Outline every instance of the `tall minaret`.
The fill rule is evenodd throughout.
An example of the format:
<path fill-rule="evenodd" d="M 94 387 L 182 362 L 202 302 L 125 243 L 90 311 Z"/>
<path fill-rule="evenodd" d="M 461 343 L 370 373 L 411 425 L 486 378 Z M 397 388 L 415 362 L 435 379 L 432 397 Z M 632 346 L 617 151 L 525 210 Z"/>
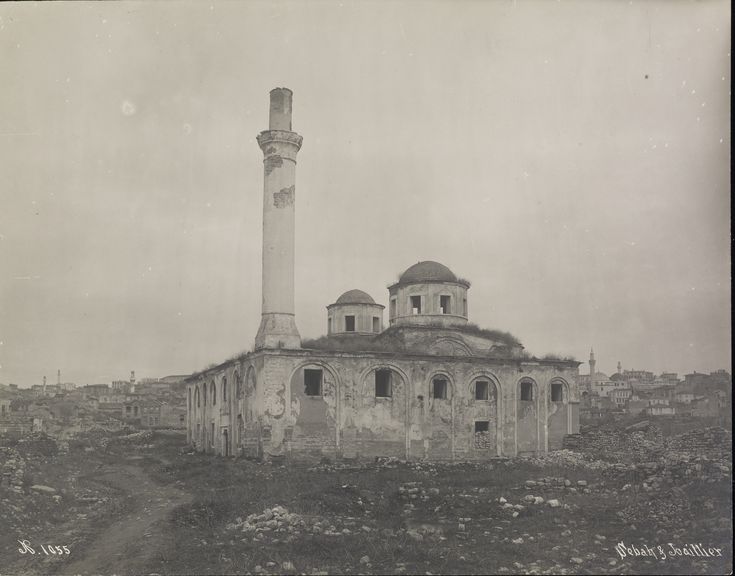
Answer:
<path fill-rule="evenodd" d="M 263 237 L 262 268 L 262 315 L 261 322 L 255 341 L 255 348 L 301 348 L 301 339 L 295 323 L 294 306 L 295 196 L 295 179 L 296 157 L 302 143 L 302 137 L 291 130 L 292 92 L 286 88 L 276 88 L 270 91 L 269 129 L 260 133 L 256 139 L 264 155 Z"/>
<path fill-rule="evenodd" d="M 590 367 L 590 374 L 591 378 L 593 377 L 596 371 L 595 369 L 596 365 L 596 362 L 593 349 L 591 347 L 589 363 Z"/>
<path fill-rule="evenodd" d="M 618 374 L 622 374 L 622 366 L 620 361 L 618 361 L 617 366 L 617 372 Z"/>
<path fill-rule="evenodd" d="M 45 397 L 46 393 L 46 387 L 47 379 L 45 375 L 43 378 L 43 386 L 42 393 Z"/>
<path fill-rule="evenodd" d="M 61 372 L 59 368 L 57 371 L 57 384 L 60 385 L 61 383 Z"/>

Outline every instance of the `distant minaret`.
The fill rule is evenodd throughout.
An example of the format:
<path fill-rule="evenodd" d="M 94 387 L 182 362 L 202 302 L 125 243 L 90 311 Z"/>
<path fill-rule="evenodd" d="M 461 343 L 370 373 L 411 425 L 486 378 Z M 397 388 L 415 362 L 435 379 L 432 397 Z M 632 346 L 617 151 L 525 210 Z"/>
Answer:
<path fill-rule="evenodd" d="M 135 372 L 133 369 L 130 374 L 130 393 L 134 393 L 135 391 Z"/>
<path fill-rule="evenodd" d="M 596 362 L 593 349 L 591 347 L 589 363 L 590 367 L 590 376 L 593 377 L 596 371 L 595 369 L 596 365 Z"/>
<path fill-rule="evenodd" d="M 274 88 L 270 93 L 269 129 L 260 133 L 256 138 L 264 156 L 263 235 L 262 258 L 262 314 L 261 323 L 255 339 L 255 348 L 301 348 L 301 339 L 295 322 L 294 291 L 295 214 L 295 180 L 296 158 L 302 143 L 302 137 L 291 130 L 292 104 L 292 91 L 286 88 Z"/>
<path fill-rule="evenodd" d="M 61 372 L 59 368 L 57 371 L 57 384 L 60 385 L 61 383 Z"/>
<path fill-rule="evenodd" d="M 46 395 L 46 389 L 47 379 L 45 375 L 43 378 L 43 387 L 42 391 L 44 396 Z"/>
<path fill-rule="evenodd" d="M 618 361 L 617 366 L 617 372 L 618 374 L 622 374 L 622 366 L 620 361 Z"/>

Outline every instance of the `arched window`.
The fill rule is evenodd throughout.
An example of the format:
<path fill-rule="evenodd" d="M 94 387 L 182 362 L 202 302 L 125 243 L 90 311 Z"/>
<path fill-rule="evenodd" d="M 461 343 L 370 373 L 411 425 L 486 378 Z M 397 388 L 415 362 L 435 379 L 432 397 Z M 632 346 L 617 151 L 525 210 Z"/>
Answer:
<path fill-rule="evenodd" d="M 323 371 L 320 369 L 304 369 L 304 388 L 306 396 L 322 396 L 322 391 Z"/>
<path fill-rule="evenodd" d="M 254 398 L 256 393 L 256 388 L 257 384 L 255 372 L 254 367 L 250 366 L 247 371 L 246 380 L 246 384 L 247 388 L 246 390 L 249 395 Z"/>
<path fill-rule="evenodd" d="M 551 383 L 551 388 L 550 393 L 552 402 L 563 402 L 565 399 L 565 388 L 563 382 L 556 381 Z"/>
<path fill-rule="evenodd" d="M 534 389 L 533 382 L 528 380 L 520 381 L 520 401 L 534 401 Z"/>
<path fill-rule="evenodd" d="M 191 388 L 188 388 L 188 410 L 191 411 L 192 405 L 192 399 Z"/>
<path fill-rule="evenodd" d="M 227 378 L 223 376 L 222 387 L 222 398 L 223 402 L 227 402 Z"/>
<path fill-rule="evenodd" d="M 205 408 L 207 404 L 207 388 L 206 383 L 203 383 L 202 386 L 202 390 L 203 402 Z"/>
<path fill-rule="evenodd" d="M 196 408 L 200 408 L 200 397 L 198 385 L 195 389 L 195 393 L 194 396 L 195 400 L 195 404 Z"/>
<path fill-rule="evenodd" d="M 216 387 L 214 381 L 212 381 L 210 386 L 211 392 L 211 396 L 212 406 L 216 405 Z"/>
<path fill-rule="evenodd" d="M 243 394 L 242 385 L 243 384 L 241 375 L 240 375 L 239 371 L 235 371 L 234 376 L 236 384 L 236 398 L 238 399 L 242 398 Z"/>
<path fill-rule="evenodd" d="M 382 398 L 389 398 L 393 396 L 392 377 L 391 369 L 377 369 L 375 372 L 375 397 Z"/>
<path fill-rule="evenodd" d="M 449 382 L 445 376 L 438 375 L 440 376 L 435 376 L 432 380 L 431 392 L 434 399 L 448 399 Z"/>

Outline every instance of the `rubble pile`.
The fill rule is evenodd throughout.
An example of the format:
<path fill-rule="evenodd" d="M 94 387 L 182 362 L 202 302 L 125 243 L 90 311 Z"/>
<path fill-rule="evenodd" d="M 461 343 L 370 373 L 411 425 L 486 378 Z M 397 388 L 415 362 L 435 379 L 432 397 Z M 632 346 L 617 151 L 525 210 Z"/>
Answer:
<path fill-rule="evenodd" d="M 635 466 L 636 476 L 641 482 L 644 489 L 648 491 L 656 491 L 663 486 L 676 484 L 681 485 L 690 482 L 706 482 L 711 483 L 729 480 L 731 473 L 731 466 L 718 460 L 710 460 L 705 455 L 691 459 L 673 458 L 667 458 L 657 462 L 641 463 Z"/>
<path fill-rule="evenodd" d="M 97 425 L 86 429 L 74 435 L 69 441 L 69 446 L 78 449 L 83 449 L 87 451 L 99 450 L 105 450 L 115 437 L 133 434 L 138 431 L 134 428 L 127 426 L 111 429 L 111 428 Z"/>
<path fill-rule="evenodd" d="M 624 472 L 630 470 L 630 465 L 618 462 L 611 462 L 599 459 L 592 454 L 578 452 L 568 449 L 564 449 L 551 452 L 527 459 L 530 463 L 541 466 L 579 467 L 592 470 L 617 471 Z"/>
<path fill-rule="evenodd" d="M 553 491 L 566 490 L 572 492 L 589 492 L 588 482 L 585 480 L 574 481 L 563 477 L 545 477 L 534 480 L 529 480 L 525 481 L 523 488 L 546 491 Z"/>
<path fill-rule="evenodd" d="M 23 480 L 25 472 L 25 461 L 16 449 L 8 447 L 0 447 L 0 461 L 3 462 L 0 474 L 0 488 L 7 489 L 12 492 L 19 494 L 23 492 Z"/>
<path fill-rule="evenodd" d="M 108 439 L 106 444 L 108 445 L 117 444 L 146 444 L 150 442 L 154 435 L 153 431 L 147 430 L 120 436 L 114 436 Z"/>
<path fill-rule="evenodd" d="M 407 482 L 398 487 L 399 498 L 410 500 L 420 500 L 425 501 L 429 500 L 430 495 L 438 495 L 440 491 L 438 488 L 430 488 L 428 491 L 424 489 L 421 482 Z"/>
<path fill-rule="evenodd" d="M 22 455 L 26 457 L 39 457 L 46 458 L 55 456 L 58 452 L 58 445 L 55 439 L 42 432 L 34 432 L 21 438 L 18 442 L 16 446 L 17 451 Z"/>
<path fill-rule="evenodd" d="M 630 523 L 649 521 L 653 520 L 659 522 L 682 524 L 691 516 L 689 500 L 683 495 L 679 489 L 674 488 L 661 492 L 660 497 L 645 499 L 638 499 L 617 513 L 618 517 L 625 522 Z"/>
<path fill-rule="evenodd" d="M 258 540 L 262 539 L 265 535 L 281 536 L 287 541 L 300 534 L 321 534 L 329 536 L 336 536 L 347 535 L 363 531 L 367 532 L 371 530 L 368 526 L 358 527 L 354 519 L 337 519 L 329 520 L 319 516 L 306 516 L 289 512 L 284 506 L 277 506 L 265 509 L 261 514 L 251 514 L 244 519 L 238 517 L 235 522 L 227 525 L 226 530 L 238 530 Z"/>

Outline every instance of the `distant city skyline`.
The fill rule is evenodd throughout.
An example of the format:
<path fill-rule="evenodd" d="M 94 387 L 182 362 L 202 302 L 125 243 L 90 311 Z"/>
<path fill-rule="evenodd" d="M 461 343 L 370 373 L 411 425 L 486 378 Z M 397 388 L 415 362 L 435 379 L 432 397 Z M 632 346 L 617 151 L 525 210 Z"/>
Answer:
<path fill-rule="evenodd" d="M 142 376 L 191 373 L 252 347 L 260 319 L 263 156 L 254 137 L 268 126 L 267 92 L 280 85 L 294 91 L 293 128 L 305 138 L 298 158 L 296 204 L 296 323 L 303 339 L 326 334 L 327 307 L 346 291 L 357 287 L 387 306 L 387 284 L 419 260 L 436 260 L 470 281 L 469 321 L 516 335 L 531 354 L 575 356 L 584 375 L 591 346 L 596 350 L 598 370 L 612 375 L 617 365 L 656 372 L 731 371 L 730 164 L 730 2 L 458 1 L 452 2 L 211 2 L 0 3 L 0 287 L 0 382 L 29 387 L 62 371 L 64 380 L 84 384 L 125 379 L 132 369 Z"/>

